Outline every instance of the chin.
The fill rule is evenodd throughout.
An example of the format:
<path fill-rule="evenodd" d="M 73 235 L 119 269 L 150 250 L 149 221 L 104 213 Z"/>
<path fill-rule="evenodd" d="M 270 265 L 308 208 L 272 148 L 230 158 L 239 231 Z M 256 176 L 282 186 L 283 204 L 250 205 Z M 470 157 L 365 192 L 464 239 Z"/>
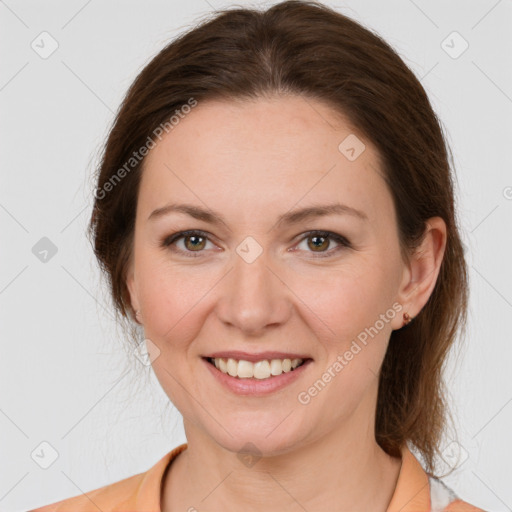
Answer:
<path fill-rule="evenodd" d="M 274 416 L 272 422 L 264 422 L 260 421 L 248 422 L 237 422 L 233 424 L 224 423 L 225 431 L 221 426 L 216 425 L 210 435 L 217 443 L 225 449 L 238 454 L 249 453 L 255 456 L 275 456 L 284 454 L 292 451 L 302 445 L 305 441 L 306 433 L 298 430 L 299 422 L 295 421 L 285 425 L 288 421 L 283 419 L 286 415 L 278 418 Z"/>

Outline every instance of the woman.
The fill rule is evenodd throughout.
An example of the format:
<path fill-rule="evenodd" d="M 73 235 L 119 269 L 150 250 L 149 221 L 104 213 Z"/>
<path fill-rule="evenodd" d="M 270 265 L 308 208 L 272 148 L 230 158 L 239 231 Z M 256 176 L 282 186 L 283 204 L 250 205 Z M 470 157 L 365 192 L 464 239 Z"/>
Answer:
<path fill-rule="evenodd" d="M 455 216 L 448 150 L 439 122 L 420 83 L 388 44 L 352 20 L 318 3 L 287 1 L 263 11 L 237 9 L 221 12 L 168 45 L 143 69 L 128 92 L 109 135 L 99 173 L 90 228 L 96 255 L 108 279 L 118 313 L 143 327 L 149 359 L 165 393 L 183 415 L 187 444 L 174 448 L 147 472 L 36 510 L 42 512 L 72 510 L 192 511 L 247 510 L 476 511 L 435 478 L 435 459 L 440 451 L 446 416 L 441 368 L 460 327 L 464 325 L 468 292 L 466 263 Z"/>

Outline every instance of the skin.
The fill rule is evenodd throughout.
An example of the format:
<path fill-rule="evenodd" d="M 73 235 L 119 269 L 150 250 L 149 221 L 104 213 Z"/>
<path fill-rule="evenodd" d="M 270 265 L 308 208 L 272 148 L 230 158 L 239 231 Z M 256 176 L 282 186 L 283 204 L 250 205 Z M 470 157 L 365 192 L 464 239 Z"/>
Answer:
<path fill-rule="evenodd" d="M 138 199 L 133 258 L 126 278 L 133 308 L 139 310 L 146 336 L 161 352 L 151 364 L 164 391 L 182 414 L 188 447 L 172 464 L 163 481 L 162 512 L 194 508 L 201 511 L 235 510 L 298 511 L 386 510 L 395 488 L 402 459 L 389 457 L 375 442 L 374 427 L 379 372 L 392 330 L 402 327 L 404 311 L 414 318 L 427 301 L 435 285 L 446 244 L 446 226 L 441 218 L 430 218 L 423 243 L 407 262 L 401 259 L 393 200 L 379 170 L 379 156 L 373 145 L 324 103 L 297 96 L 284 96 L 247 101 L 213 101 L 200 103 L 157 144 L 146 158 Z M 303 353 L 314 359 L 299 378 L 283 389 L 265 397 L 239 396 L 221 386 L 212 376 L 201 357 L 218 350 L 243 350 L 250 352 L 274 350 Z M 365 328 L 370 327 L 397 302 L 404 308 L 306 405 L 299 403 L 297 394 L 308 389 Z M 295 225 L 276 225 L 278 215 L 310 205 L 343 203 L 366 213 L 366 222 L 350 215 L 333 215 L 305 220 Z M 170 202 L 188 203 L 222 213 L 226 224 L 214 225 L 177 212 L 149 221 L 150 212 Z M 162 240 L 178 231 L 199 229 L 209 233 L 198 251 L 190 239 L 181 239 L 168 248 L 159 246 Z M 338 146 L 349 134 L 355 134 L 367 147 L 353 162 L 338 150 Z M 255 239 L 264 252 L 249 265 L 235 250 L 248 235 Z M 333 231 L 348 239 L 352 247 L 344 247 L 335 241 L 313 244 L 309 230 Z M 242 463 L 237 453 L 248 442 L 256 446 L 262 457 L 251 468 Z M 180 249 L 198 257 L 179 254 Z"/>

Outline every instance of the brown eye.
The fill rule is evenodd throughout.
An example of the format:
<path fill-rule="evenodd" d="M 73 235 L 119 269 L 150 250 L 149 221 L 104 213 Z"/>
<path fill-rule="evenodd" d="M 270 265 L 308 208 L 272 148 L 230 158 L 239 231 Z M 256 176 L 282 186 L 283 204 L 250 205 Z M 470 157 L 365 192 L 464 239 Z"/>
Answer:
<path fill-rule="evenodd" d="M 206 238 L 201 236 L 193 235 L 188 235 L 183 237 L 184 239 L 184 244 L 187 250 L 195 251 L 196 250 L 200 250 L 204 249 L 204 246 L 206 242 Z"/>
<path fill-rule="evenodd" d="M 161 241 L 161 246 L 178 254 L 190 257 L 196 257 L 201 256 L 204 251 L 205 247 L 208 242 L 212 243 L 209 239 L 208 234 L 202 231 L 190 230 L 176 233 L 167 237 Z"/>
<path fill-rule="evenodd" d="M 325 231 L 313 231 L 306 234 L 302 239 L 298 247 L 304 242 L 306 242 L 306 248 L 301 250 L 311 253 L 315 253 L 312 257 L 326 257 L 333 256 L 341 250 L 352 247 L 349 241 L 344 237 L 336 233 Z M 329 249 L 331 243 L 338 244 L 333 248 Z"/>
<path fill-rule="evenodd" d="M 311 243 L 308 242 L 308 247 L 310 247 L 315 252 L 324 252 L 324 249 L 328 249 L 330 241 L 328 237 L 326 236 L 312 235 L 314 236 L 310 236 L 307 238 L 313 242 Z"/>

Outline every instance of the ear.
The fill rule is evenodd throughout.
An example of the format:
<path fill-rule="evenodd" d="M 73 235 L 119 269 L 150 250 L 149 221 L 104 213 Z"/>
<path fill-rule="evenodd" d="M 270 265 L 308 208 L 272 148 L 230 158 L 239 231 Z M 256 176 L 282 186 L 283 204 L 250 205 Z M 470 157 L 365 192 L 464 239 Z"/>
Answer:
<path fill-rule="evenodd" d="M 139 323 L 135 316 L 135 311 L 140 310 L 140 306 L 138 298 L 138 294 L 136 284 L 134 269 L 133 261 L 131 261 L 128 268 L 127 272 L 126 283 L 130 298 L 130 303 L 134 312 L 133 319 Z"/>
<path fill-rule="evenodd" d="M 403 313 L 408 313 L 411 318 L 417 316 L 428 300 L 433 291 L 438 277 L 446 246 L 447 230 L 444 220 L 440 217 L 432 217 L 426 221 L 426 226 L 423 240 L 410 256 L 408 264 L 404 264 L 404 272 L 397 299 L 403 308 L 400 315 L 396 316 L 393 323 L 393 329 L 400 329 L 403 324 Z"/>

